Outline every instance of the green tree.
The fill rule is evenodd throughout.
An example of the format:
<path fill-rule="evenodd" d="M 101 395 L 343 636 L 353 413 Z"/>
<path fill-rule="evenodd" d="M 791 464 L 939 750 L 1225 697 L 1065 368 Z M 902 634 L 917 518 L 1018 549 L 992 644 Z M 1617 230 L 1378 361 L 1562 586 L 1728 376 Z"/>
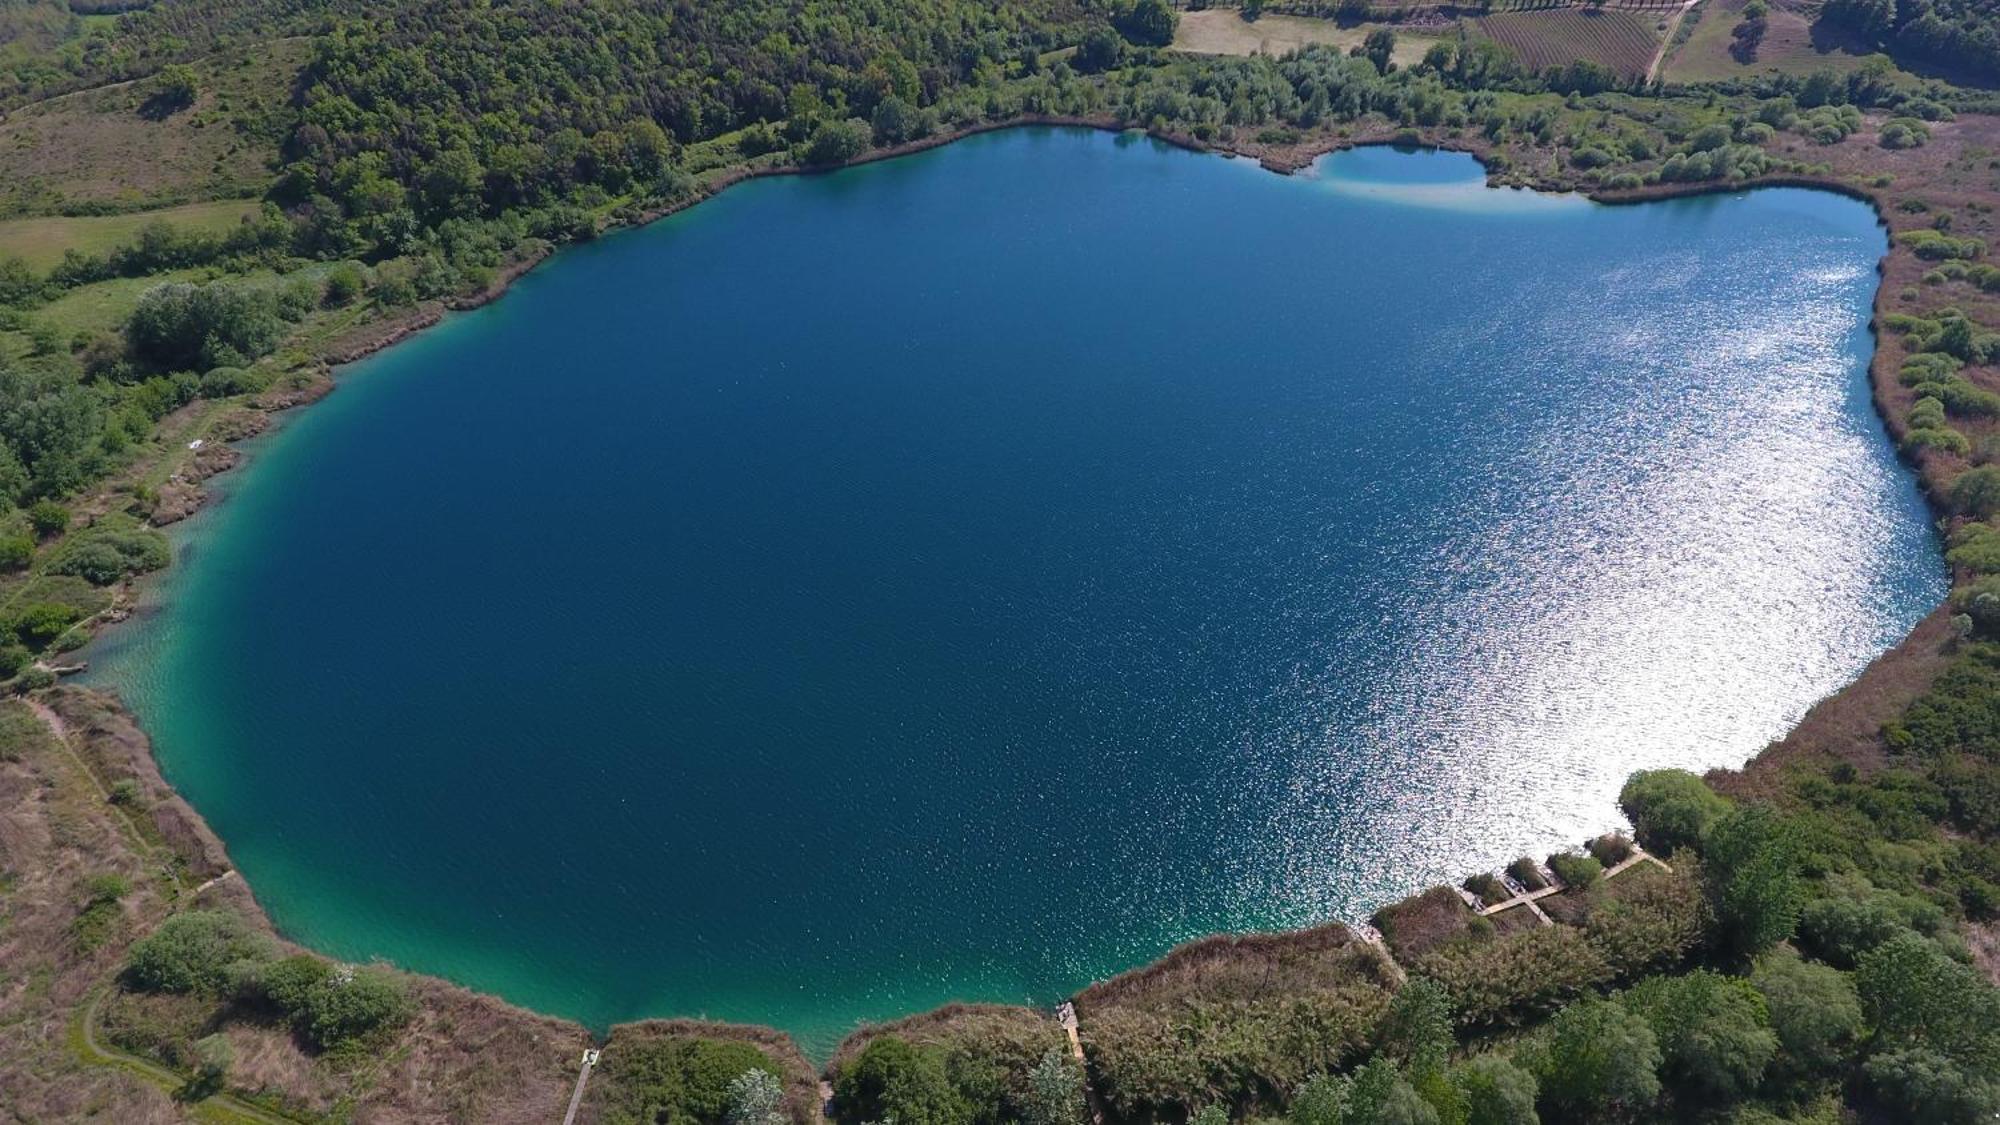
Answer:
<path fill-rule="evenodd" d="M 1567 1120 L 1598 1120 L 1650 1106 L 1661 1094 L 1659 1071 L 1663 1058 L 1655 1034 L 1645 1020 L 1620 1005 L 1592 997 L 1568 1006 L 1550 1021 L 1545 1046 L 1538 1052 L 1533 1069 L 1545 1102 Z"/>
<path fill-rule="evenodd" d="M 167 110 L 181 109 L 192 104 L 199 93 L 196 75 L 190 67 L 182 64 L 173 64 L 162 68 L 155 79 L 153 96 L 160 108 Z"/>
<path fill-rule="evenodd" d="M 1322 1074 L 1309 1076 L 1294 1093 L 1288 1116 L 1292 1125 L 1344 1125 L 1351 1082 L 1347 1077 Z"/>
<path fill-rule="evenodd" d="M 414 1014 L 414 1006 L 401 979 L 389 971 L 377 968 L 335 970 L 307 989 L 301 1008 L 294 1015 L 294 1023 L 310 1042 L 324 1050 L 332 1050 L 358 1043 L 382 1031 L 402 1025 Z"/>
<path fill-rule="evenodd" d="M 1660 1046 L 1666 1072 L 1678 1097 L 1692 1096 L 1727 1103 L 1741 1100 L 1754 1092 L 1778 1049 L 1778 1039 L 1771 1029 L 1762 995 L 1747 981 L 1702 970 L 1682 976 L 1651 976 L 1624 994 L 1621 1002 L 1648 1022 Z"/>
<path fill-rule="evenodd" d="M 1086 1115 L 1083 1071 L 1067 1053 L 1051 1047 L 1028 1073 L 1022 1116 L 1023 1125 L 1082 1125 Z"/>
<path fill-rule="evenodd" d="M 1647 849 L 1667 855 L 1682 847 L 1697 845 L 1710 825 L 1729 810 L 1729 802 L 1714 793 L 1698 775 L 1677 768 L 1635 772 L 1620 791 L 1619 799 L 1622 809 L 1634 825 L 1636 838 Z"/>
<path fill-rule="evenodd" d="M 816 166 L 829 166 L 843 163 L 860 155 L 867 150 L 872 134 L 869 125 L 857 119 L 822 122 L 813 133 L 805 154 L 807 163 Z"/>
<path fill-rule="evenodd" d="M 1466 1125 L 1540 1125 L 1535 1107 L 1538 1089 L 1533 1075 L 1504 1056 L 1496 1054 L 1482 1054 L 1474 1057 L 1454 1068 L 1451 1074 L 1452 1080 L 1464 1094 L 1466 1107 Z"/>
<path fill-rule="evenodd" d="M 2000 465 L 1982 465 L 1963 472 L 1950 486 L 1950 496 L 1953 506 L 1959 511 L 1977 519 L 1988 519 L 2000 512 Z"/>
<path fill-rule="evenodd" d="M 1165 0 L 1138 0 L 1121 12 L 1116 22 L 1117 29 L 1127 41 L 1139 46 L 1163 47 L 1172 43 L 1177 23 L 1177 14 Z"/>
<path fill-rule="evenodd" d="M 1374 64 L 1379 73 L 1386 75 L 1393 69 L 1393 55 L 1396 43 L 1395 33 L 1384 28 L 1379 28 L 1369 32 L 1360 46 L 1356 50 L 1356 55 L 1367 59 Z"/>
<path fill-rule="evenodd" d="M 239 916 L 219 911 L 193 911 L 171 916 L 152 933 L 134 944 L 128 955 L 124 977 L 134 987 L 143 991 L 213 995 L 221 993 L 234 963 L 267 959 L 271 950 L 268 940 L 253 932 Z"/>
<path fill-rule="evenodd" d="M 938 1051 L 918 1048 L 893 1035 L 883 1035 L 870 1042 L 856 1058 L 839 1072 L 834 1083 L 835 1103 L 844 1122 L 881 1122 L 893 1119 L 899 1125 L 969 1125 L 972 1109 L 952 1086 Z"/>
<path fill-rule="evenodd" d="M 778 1078 L 766 1069 L 754 1067 L 733 1078 L 728 1087 L 728 1107 L 725 1125 L 784 1125 L 783 1088 Z"/>
<path fill-rule="evenodd" d="M 1357 1070 L 1353 1077 L 1342 1125 L 1440 1125 L 1438 1113 L 1401 1074 L 1393 1062 L 1378 1056 Z"/>
<path fill-rule="evenodd" d="M 1849 976 L 1832 967 L 1808 962 L 1787 949 L 1778 949 L 1760 958 L 1750 979 L 1765 1000 L 1771 1024 L 1784 1051 L 1783 1060 L 1794 1073 L 1816 1074 L 1837 1072 L 1849 1060 L 1863 1031 L 1863 1015 L 1858 994 Z"/>
<path fill-rule="evenodd" d="M 1703 840 L 1702 854 L 1709 897 L 1726 942 L 1740 954 L 1754 954 L 1790 937 L 1796 929 L 1804 895 L 1795 838 L 1779 815 L 1766 806 L 1742 806 L 1714 822 Z"/>
<path fill-rule="evenodd" d="M 62 505 L 47 499 L 35 503 L 27 511 L 29 522 L 38 537 L 45 539 L 66 531 L 71 521 L 71 515 L 68 509 Z"/>

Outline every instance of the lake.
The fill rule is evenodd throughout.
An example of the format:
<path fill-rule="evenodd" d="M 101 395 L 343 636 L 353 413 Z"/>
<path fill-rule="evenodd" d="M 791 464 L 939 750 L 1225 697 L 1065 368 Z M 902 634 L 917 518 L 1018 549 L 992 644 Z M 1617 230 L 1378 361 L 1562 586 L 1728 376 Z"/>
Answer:
<path fill-rule="evenodd" d="M 1792 188 L 1623 207 L 1485 188 L 1469 156 L 1357 149 L 1293 178 L 1106 132 L 1018 129 L 832 175 L 752 181 L 673 219 L 562 253 L 500 300 L 344 371 L 339 391 L 258 443 L 221 504 L 186 526 L 157 614 L 99 644 L 93 679 L 119 689 L 154 735 L 166 774 L 205 814 L 284 933 L 341 959 L 385 959 L 591 1024 L 691 1014 L 779 1025 L 821 1053 L 852 1025 L 962 999 L 1046 1003 L 1203 933 L 1350 919 L 1422 886 L 1570 844 L 1620 824 L 1614 794 L 1635 768 L 1738 765 L 1908 631 L 1947 590 L 1930 517 L 1869 404 L 1869 307 L 1886 238 L 1862 203 Z"/>

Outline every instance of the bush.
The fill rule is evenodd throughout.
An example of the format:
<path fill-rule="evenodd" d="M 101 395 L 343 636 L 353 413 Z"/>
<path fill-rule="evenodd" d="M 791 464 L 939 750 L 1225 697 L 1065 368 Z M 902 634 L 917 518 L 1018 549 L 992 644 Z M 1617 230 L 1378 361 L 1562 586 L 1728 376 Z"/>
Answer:
<path fill-rule="evenodd" d="M 128 955 L 124 977 L 129 986 L 142 991 L 219 996 L 229 980 L 230 967 L 239 963 L 263 961 L 270 956 L 270 943 L 236 915 L 217 911 L 195 911 L 170 916 L 151 934 L 134 944 Z"/>
<path fill-rule="evenodd" d="M 34 503 L 27 511 L 29 521 L 37 537 L 45 539 L 66 531 L 71 521 L 71 514 L 67 508 L 53 501 L 45 500 Z"/>
<path fill-rule="evenodd" d="M 44 648 L 83 616 L 82 611 L 66 603 L 48 602 L 30 602 L 13 610 L 6 619 L 6 628 L 25 644 L 34 649 Z"/>
<path fill-rule="evenodd" d="M 1567 887 L 1581 890 L 1589 888 L 1601 879 L 1604 867 L 1595 857 L 1570 853 L 1560 853 L 1549 857 L 1548 864 L 1553 874 Z"/>
<path fill-rule="evenodd" d="M 1524 856 L 1512 862 L 1506 869 L 1507 873 L 1524 887 L 1531 891 L 1545 889 L 1548 885 L 1534 861 Z"/>
<path fill-rule="evenodd" d="M 1608 833 L 1591 840 L 1587 846 L 1588 852 L 1606 867 L 1612 867 L 1628 858 L 1632 855 L 1632 845 L 1630 840 L 1618 833 Z"/>
<path fill-rule="evenodd" d="M 164 535 L 150 529 L 123 530 L 95 527 L 86 532 L 73 537 L 62 545 L 49 568 L 51 573 L 74 575 L 100 586 L 113 584 L 127 575 L 145 573 L 165 567 L 170 560 L 170 549 Z"/>
<path fill-rule="evenodd" d="M 609 1090 L 605 1120 L 610 1123 L 698 1122 L 704 1125 L 721 1125 L 739 1103 L 734 1098 L 738 1080 L 753 1070 L 776 1076 L 779 1068 L 761 1051 L 745 1042 L 695 1037 L 659 1037 L 621 1041 L 619 1049 L 604 1056 Z"/>
<path fill-rule="evenodd" d="M 754 1066 L 731 1080 L 727 1088 L 728 1108 L 725 1120 L 727 1125 L 785 1125 L 784 1094 L 781 1082 L 770 1070 Z M 1050 1122 L 1045 1125 L 1067 1125 L 1067 1123 Z"/>
<path fill-rule="evenodd" d="M 374 1037 L 379 1032 L 401 1026 L 415 1011 L 402 980 L 387 970 L 372 967 L 353 970 L 333 970 L 305 989 L 300 1007 L 290 1012 L 294 1025 L 309 1043 L 323 1050 L 336 1050 L 357 1045 Z"/>
<path fill-rule="evenodd" d="M 1697 844 L 1712 823 L 1729 811 L 1729 803 L 1710 789 L 1698 776 L 1683 770 L 1667 769 L 1634 773 L 1622 788 L 1619 799 L 1621 807 L 1633 824 L 1638 841 L 1651 851 L 1668 856 L 1681 847 Z"/>
<path fill-rule="evenodd" d="M 22 570 L 32 561 L 35 548 L 34 540 L 26 535 L 0 535 L 0 570 Z"/>

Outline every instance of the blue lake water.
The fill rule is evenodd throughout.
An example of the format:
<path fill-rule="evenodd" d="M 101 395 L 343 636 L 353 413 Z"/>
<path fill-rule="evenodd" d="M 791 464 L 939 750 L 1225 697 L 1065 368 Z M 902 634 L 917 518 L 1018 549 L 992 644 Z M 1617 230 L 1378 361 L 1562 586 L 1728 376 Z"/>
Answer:
<path fill-rule="evenodd" d="M 333 397 L 290 420 L 187 531 L 159 613 L 92 654 L 155 735 L 167 774 L 210 820 L 283 931 L 325 952 L 431 972 L 590 1024 L 685 1013 L 781 1025 L 820 1051 L 855 1023 L 961 999 L 1047 1002 L 1202 933 L 1352 919 L 1419 886 L 1567 844 L 1617 824 L 1614 793 L 1634 768 L 1739 764 L 1901 636 L 1944 595 L 1946 579 L 1927 514 L 1869 405 L 1867 316 L 1885 238 L 1864 206 L 1832 195 L 1782 189 L 1623 208 L 1484 188 L 1470 157 L 1360 149 L 1294 178 L 1099 132 L 1011 131 L 829 176 L 755 181 L 673 219 L 564 253 L 493 304 L 352 367 Z"/>

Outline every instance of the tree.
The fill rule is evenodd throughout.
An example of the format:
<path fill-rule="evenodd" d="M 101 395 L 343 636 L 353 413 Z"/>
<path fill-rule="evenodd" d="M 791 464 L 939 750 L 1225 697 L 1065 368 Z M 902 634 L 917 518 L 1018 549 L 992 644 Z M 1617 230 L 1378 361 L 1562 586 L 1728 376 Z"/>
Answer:
<path fill-rule="evenodd" d="M 1117 30 L 1130 43 L 1140 46 L 1165 47 L 1173 41 L 1178 16 L 1166 0 L 1137 0 L 1120 14 L 1116 21 Z"/>
<path fill-rule="evenodd" d="M 807 147 L 806 160 L 809 165 L 824 166 L 841 164 L 867 151 L 871 133 L 869 125 L 856 119 L 822 122 L 815 130 Z"/>
<path fill-rule="evenodd" d="M 1230 1125 L 1230 1116 L 1226 1107 L 1219 1103 L 1210 1103 L 1192 1115 L 1189 1120 L 1189 1125 Z"/>
<path fill-rule="evenodd" d="M 1764 806 L 1746 806 L 1730 813 L 1712 824 L 1703 842 L 1704 869 L 1710 900 L 1726 941 L 1739 953 L 1754 954 L 1792 936 L 1797 925 L 1805 891 L 1798 872 L 1797 848 L 1792 833 L 1776 812 Z"/>
<path fill-rule="evenodd" d="M 783 1089 L 778 1077 L 763 1068 L 752 1068 L 733 1078 L 728 1087 L 728 1108 L 725 1125 L 784 1125 Z"/>
<path fill-rule="evenodd" d="M 162 68 L 155 80 L 155 90 L 153 97 L 158 107 L 169 112 L 192 105 L 199 92 L 195 71 L 183 64 L 173 64 Z"/>
<path fill-rule="evenodd" d="M 1346 1077 L 1323 1074 L 1310 1075 L 1294 1094 L 1288 1116 L 1292 1125 L 1344 1125 L 1351 1081 Z"/>
<path fill-rule="evenodd" d="M 971 1109 L 950 1082 L 938 1052 L 918 1048 L 891 1034 L 876 1038 L 837 1075 L 833 1090 L 841 1119 L 853 1122 L 884 1122 L 892 1119 L 899 1125 L 968 1125 L 972 1117 Z"/>
<path fill-rule="evenodd" d="M 401 978 L 379 967 L 354 970 L 334 970 L 306 990 L 302 1005 L 293 1015 L 294 1023 L 311 1043 L 327 1051 L 359 1042 L 383 1030 L 402 1025 L 415 1011 Z"/>
<path fill-rule="evenodd" d="M 1567 1007 L 1550 1022 L 1547 1043 L 1536 1059 L 1534 1069 L 1543 1098 L 1562 1115 L 1573 1120 L 1594 1120 L 1650 1105 L 1659 1097 L 1661 1089 L 1658 1073 L 1663 1058 L 1656 1037 L 1646 1021 L 1617 1004 L 1591 997 Z"/>
<path fill-rule="evenodd" d="M 1393 1062 L 1379 1056 L 1356 1071 L 1349 1090 L 1346 1110 L 1341 1125 L 1439 1125 L 1439 1115 L 1402 1076 Z"/>
<path fill-rule="evenodd" d="M 1863 956 L 1853 979 L 1864 1010 L 1880 1041 L 1926 1044 L 1955 1056 L 1982 1059 L 2000 1074 L 2000 991 L 1986 982 L 1977 970 L 1951 959 L 1937 944 L 1911 932 L 1892 939 Z"/>
<path fill-rule="evenodd" d="M 1467 1114 L 1464 1125 L 1540 1125 L 1535 1108 L 1537 1085 L 1533 1075 L 1499 1054 L 1478 1055 L 1453 1069 L 1451 1076 L 1453 1081 L 1464 1094 Z"/>
<path fill-rule="evenodd" d="M 1711 824 L 1727 812 L 1730 804 L 1715 792 L 1698 776 L 1685 770 L 1667 769 L 1633 773 L 1618 795 L 1621 807 L 1634 826 L 1636 839 L 1647 849 L 1669 855 L 1680 847 L 1696 845 Z"/>
<path fill-rule="evenodd" d="M 1973 1124 L 2000 1116 L 2000 1079 L 1970 1069 L 1943 1053 L 1919 1047 L 1890 1050 L 1868 1060 L 1862 1071 L 1877 1097 L 1888 1107 L 1908 1113 L 1912 1121 Z"/>
<path fill-rule="evenodd" d="M 1783 1049 L 1783 1062 L 1795 1073 L 1813 1074 L 1837 1071 L 1850 1058 L 1863 1030 L 1863 1016 L 1857 991 L 1847 975 L 1832 967 L 1811 963 L 1788 950 L 1776 950 L 1759 960 L 1750 981 L 1764 997 L 1772 1027 Z"/>
<path fill-rule="evenodd" d="M 1063 1051 L 1051 1047 L 1028 1073 L 1027 1089 L 1022 1115 L 1023 1125 L 1082 1125 L 1086 1112 L 1083 1070 Z"/>
<path fill-rule="evenodd" d="M 1704 970 L 1677 977 L 1650 976 L 1625 994 L 1621 1002 L 1648 1022 L 1660 1046 L 1665 1067 L 1677 1095 L 1692 1094 L 1725 1103 L 1741 1100 L 1755 1091 L 1780 1044 L 1771 1030 L 1762 996 L 1749 982 Z"/>
<path fill-rule="evenodd" d="M 1386 75 L 1394 68 L 1392 60 L 1396 41 L 1394 33 L 1386 29 L 1380 28 L 1369 32 L 1360 46 L 1355 49 L 1355 54 L 1372 62 L 1379 73 Z"/>
<path fill-rule="evenodd" d="M 1100 27 L 1094 29 L 1086 35 L 1069 61 L 1078 73 L 1087 74 L 1099 73 L 1119 67 L 1124 55 L 1125 44 L 1122 38 L 1111 29 Z"/>
<path fill-rule="evenodd" d="M 224 365 L 239 366 L 272 350 L 284 329 L 273 302 L 266 296 L 235 285 L 218 282 L 205 285 L 172 282 L 152 287 L 142 296 L 124 331 L 133 356 L 159 370 L 201 370 Z"/>

